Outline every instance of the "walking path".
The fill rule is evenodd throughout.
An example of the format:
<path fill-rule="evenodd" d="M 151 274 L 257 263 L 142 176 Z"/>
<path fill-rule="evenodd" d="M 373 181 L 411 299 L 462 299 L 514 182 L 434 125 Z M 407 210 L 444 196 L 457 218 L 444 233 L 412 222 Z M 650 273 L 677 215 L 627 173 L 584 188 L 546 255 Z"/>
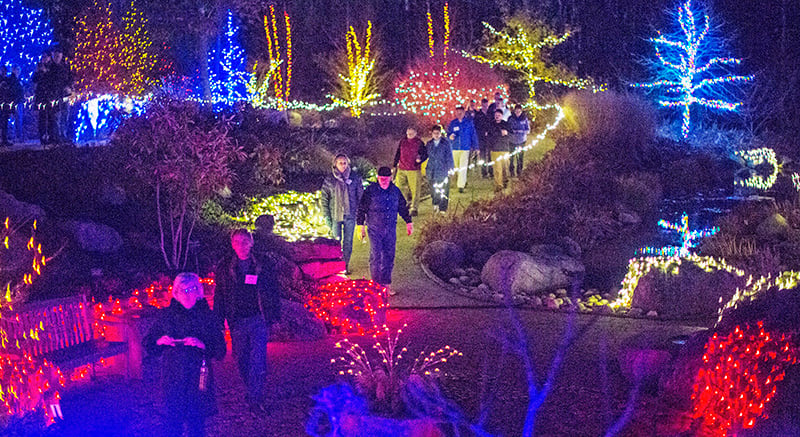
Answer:
<path fill-rule="evenodd" d="M 501 334 L 508 326 L 508 310 L 454 294 L 427 278 L 412 256 L 415 238 L 406 237 L 404 222 L 398 224 L 397 257 L 393 285 L 400 294 L 390 298 L 389 324 L 394 329 L 408 323 L 400 342 L 410 350 L 403 366 L 410 366 L 417 353 L 424 348 L 429 352 L 447 344 L 462 352 L 464 356 L 451 359 L 444 370 L 450 375 L 442 380 L 443 391 L 472 417 L 476 414 L 482 395 L 482 381 L 503 367 L 496 377 L 497 396 L 485 429 L 498 435 L 520 436 L 528 399 L 524 373 L 516 357 L 507 357 L 501 367 Z M 553 390 L 540 410 L 536 436 L 600 436 L 625 408 L 629 385 L 621 373 L 617 357 L 627 338 L 643 333 L 656 342 L 699 329 L 661 321 L 578 315 L 579 336 L 569 349 Z M 331 368 L 330 359 L 338 355 L 334 345 L 342 337 L 333 336 L 314 342 L 270 343 L 268 349 L 271 371 L 269 378 L 271 415 L 256 417 L 249 413 L 243 400 L 243 388 L 230 352 L 221 363 L 215 363 L 220 413 L 207 422 L 207 434 L 213 436 L 305 436 L 304 425 L 313 402 L 310 398 L 322 388 L 337 381 L 337 369 Z M 48 432 L 53 435 L 96 436 L 159 436 L 165 406 L 160 401 L 157 368 L 145 366 L 145 381 L 126 381 L 114 376 L 101 376 L 100 380 L 65 393 L 62 403 L 65 421 Z M 547 311 L 520 310 L 519 315 L 527 333 L 535 366 L 544 374 L 563 335 L 567 314 Z M 468 203 L 492 192 L 491 180 L 471 176 L 466 193 L 451 192 L 451 211 L 461 211 Z M 638 429 L 649 429 L 645 434 L 630 429 L 619 435 L 657 435 L 653 430 L 662 415 L 648 411 L 647 403 L 653 400 L 645 397 L 634 414 Z M 368 245 L 356 242 L 352 261 L 353 277 L 368 277 Z M 433 213 L 428 199 L 423 202 L 415 222 L 418 226 Z M 356 344 L 369 345 L 373 339 L 350 337 Z M 373 348 L 363 347 L 371 356 Z"/>

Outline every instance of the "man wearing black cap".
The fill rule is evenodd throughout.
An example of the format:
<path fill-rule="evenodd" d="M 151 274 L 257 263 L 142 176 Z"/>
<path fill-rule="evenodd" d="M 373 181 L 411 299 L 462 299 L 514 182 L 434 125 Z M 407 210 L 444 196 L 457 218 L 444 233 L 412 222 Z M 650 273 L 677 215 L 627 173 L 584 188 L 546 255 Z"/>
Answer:
<path fill-rule="evenodd" d="M 392 183 L 391 177 L 392 173 L 390 168 L 383 166 L 378 171 L 378 183 L 372 183 L 365 190 L 358 206 L 356 220 L 358 229 L 356 233 L 362 241 L 368 231 L 363 227 L 366 221 L 369 234 L 370 246 L 370 271 L 372 279 L 386 288 L 389 295 L 397 294 L 391 287 L 391 277 L 394 264 L 396 236 L 397 215 L 399 214 L 407 224 L 406 229 L 409 236 L 413 233 L 413 224 L 406 200 L 399 188 Z"/>

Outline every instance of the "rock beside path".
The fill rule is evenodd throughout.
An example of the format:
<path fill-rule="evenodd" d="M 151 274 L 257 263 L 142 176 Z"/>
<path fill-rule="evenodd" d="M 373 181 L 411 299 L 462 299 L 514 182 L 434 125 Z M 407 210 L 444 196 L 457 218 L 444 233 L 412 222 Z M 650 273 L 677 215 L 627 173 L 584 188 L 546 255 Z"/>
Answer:
<path fill-rule="evenodd" d="M 463 249 L 455 243 L 438 240 L 432 242 L 426 246 L 421 256 L 421 260 L 434 274 L 443 279 L 447 279 L 454 275 L 457 269 L 459 269 L 464 262 L 465 255 Z"/>
<path fill-rule="evenodd" d="M 504 281 L 509 285 L 512 293 L 531 295 L 547 290 L 569 287 L 574 279 L 583 275 L 584 267 L 581 262 L 564 254 L 558 246 L 546 245 L 532 248 L 533 255 L 521 252 L 509 251 L 500 251 L 496 253 L 487 261 L 481 273 L 481 280 L 495 291 L 502 291 Z"/>

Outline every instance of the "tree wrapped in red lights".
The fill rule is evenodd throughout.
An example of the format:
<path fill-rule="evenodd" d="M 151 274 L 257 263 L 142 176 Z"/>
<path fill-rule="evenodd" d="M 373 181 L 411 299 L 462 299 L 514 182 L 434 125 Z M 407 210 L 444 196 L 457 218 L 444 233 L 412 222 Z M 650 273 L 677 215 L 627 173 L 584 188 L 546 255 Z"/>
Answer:
<path fill-rule="evenodd" d="M 437 56 L 422 59 L 413 64 L 406 74 L 402 76 L 394 83 L 395 101 L 407 111 L 418 115 L 433 123 L 446 121 L 456 105 L 467 106 L 472 99 L 479 103 L 482 98 L 491 98 L 497 91 L 507 98 L 507 86 L 499 75 L 489 67 L 463 57 L 455 53 L 450 53 L 446 60 Z"/>
<path fill-rule="evenodd" d="M 324 284 L 317 289 L 317 294 L 308 299 L 305 305 L 316 316 L 342 333 L 356 333 L 362 335 L 375 332 L 383 327 L 386 320 L 386 311 L 388 307 L 386 289 L 379 284 L 370 280 L 353 280 Z"/>
<path fill-rule="evenodd" d="M 714 334 L 706 345 L 701 367 L 696 376 L 692 394 L 693 414 L 700 436 L 718 436 L 737 435 L 741 430 L 753 427 L 758 418 L 766 418 L 766 406 L 776 395 L 776 383 L 784 378 L 786 369 L 798 361 L 798 344 L 791 335 L 771 332 L 764 329 L 761 321 L 755 328 L 747 325 L 743 328 L 736 326 L 732 332 L 725 336 Z"/>

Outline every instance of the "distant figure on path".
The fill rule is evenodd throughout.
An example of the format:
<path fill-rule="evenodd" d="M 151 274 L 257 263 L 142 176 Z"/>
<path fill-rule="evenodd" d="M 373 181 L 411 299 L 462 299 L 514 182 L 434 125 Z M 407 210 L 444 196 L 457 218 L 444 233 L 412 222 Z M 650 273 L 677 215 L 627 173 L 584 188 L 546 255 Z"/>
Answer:
<path fill-rule="evenodd" d="M 454 162 L 453 157 L 456 152 L 451 150 L 451 144 L 447 138 L 442 137 L 442 127 L 437 125 L 432 128 L 432 138 L 426 145 L 429 155 L 428 163 L 426 167 L 426 176 L 430 183 L 432 191 L 431 195 L 433 204 L 434 212 L 438 212 L 445 213 L 448 207 L 449 187 L 450 177 L 449 173 L 454 167 Z M 437 188 L 437 184 L 443 184 L 441 187 Z"/>
<path fill-rule="evenodd" d="M 252 236 L 245 228 L 234 231 L 231 237 L 231 245 L 235 254 L 219 264 L 216 272 L 215 311 L 223 321 L 227 321 L 231 334 L 233 355 L 237 362 L 240 374 L 246 388 L 246 399 L 253 413 L 266 413 L 266 377 L 268 372 L 267 355 L 267 345 L 270 325 L 280 318 L 280 286 L 274 266 L 257 259 L 252 252 L 254 241 Z"/>
<path fill-rule="evenodd" d="M 510 128 L 508 122 L 503 120 L 503 110 L 497 109 L 494 114 L 494 121 L 489 125 L 486 138 L 488 147 L 491 152 L 491 158 L 493 165 L 495 192 L 501 191 L 505 188 L 507 181 L 507 172 L 508 164 L 506 160 L 501 158 L 508 154 L 509 144 L 508 138 Z"/>
<path fill-rule="evenodd" d="M 393 165 L 396 169 L 395 181 L 399 189 L 401 190 L 410 206 L 410 213 L 412 217 L 417 215 L 420 192 L 421 180 L 421 165 L 427 158 L 427 150 L 423 142 L 418 138 L 416 129 L 412 127 L 408 127 L 406 131 L 406 138 L 401 140 L 395 156 Z"/>
<path fill-rule="evenodd" d="M 514 108 L 513 114 L 508 120 L 510 131 L 510 145 L 509 152 L 513 153 L 516 149 L 520 149 L 524 147 L 527 141 L 527 136 L 530 131 L 530 124 L 526 114 L 523 111 L 521 105 L 517 104 Z M 520 177 L 523 167 L 524 151 L 520 150 L 509 158 L 509 173 L 510 177 Z"/>
<path fill-rule="evenodd" d="M 225 356 L 226 348 L 222 327 L 203 296 L 203 288 L 197 275 L 193 273 L 179 273 L 174 281 L 170 306 L 159 311 L 158 318 L 142 342 L 149 354 L 162 356 L 162 378 L 166 404 L 166 436 L 183 436 L 185 423 L 190 437 L 203 436 L 205 418 L 217 412 L 211 359 L 221 359 Z"/>
<path fill-rule="evenodd" d="M 10 147 L 11 145 L 8 139 L 8 124 L 10 116 L 12 112 L 13 100 L 10 77 L 9 78 L 6 66 L 0 64 L 0 147 Z"/>
<path fill-rule="evenodd" d="M 452 120 L 448 126 L 447 132 L 450 140 L 453 151 L 454 168 L 460 169 L 458 173 L 457 186 L 460 193 L 463 193 L 467 183 L 467 168 L 473 151 L 477 152 L 479 148 L 478 139 L 474 124 L 472 118 L 466 117 L 466 113 L 463 107 L 459 105 L 455 109 L 455 114 L 456 118 Z"/>
<path fill-rule="evenodd" d="M 322 213 L 333 237 L 340 242 L 346 267 L 346 274 L 350 274 L 350 260 L 353 248 L 353 243 L 357 210 L 364 190 L 361 178 L 351 171 L 350 160 L 345 154 L 339 154 L 334 159 L 332 167 L 332 174 L 326 177 L 321 188 L 320 199 Z"/>
<path fill-rule="evenodd" d="M 392 170 L 388 167 L 381 167 L 378 171 L 378 182 L 370 184 L 365 191 L 358 208 L 357 215 L 358 234 L 361 241 L 369 232 L 370 248 L 370 270 L 372 280 L 386 287 L 389 296 L 398 293 L 390 287 L 395 254 L 397 215 L 401 216 L 407 224 L 406 229 L 409 236 L 413 233 L 413 224 L 406 200 L 398 188 L 392 182 L 391 176 Z M 363 229 L 366 222 L 367 229 Z"/>

